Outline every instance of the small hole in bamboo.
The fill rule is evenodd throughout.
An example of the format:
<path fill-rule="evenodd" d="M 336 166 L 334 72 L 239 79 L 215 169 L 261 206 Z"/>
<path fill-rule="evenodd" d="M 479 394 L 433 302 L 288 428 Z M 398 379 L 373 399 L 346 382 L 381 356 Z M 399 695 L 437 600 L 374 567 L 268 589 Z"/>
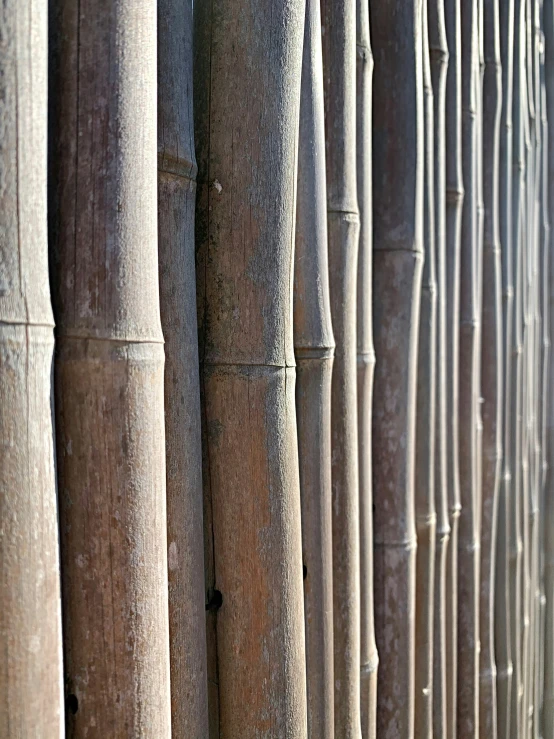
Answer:
<path fill-rule="evenodd" d="M 209 594 L 208 602 L 206 606 L 206 611 L 217 611 L 221 607 L 223 600 L 222 594 L 219 590 L 213 589 Z"/>
<path fill-rule="evenodd" d="M 69 694 L 67 699 L 67 703 L 69 711 L 74 715 L 77 713 L 79 706 L 78 697 L 74 694 Z"/>
<path fill-rule="evenodd" d="M 306 580 L 307 576 L 307 566 L 305 565 L 303 565 L 303 579 Z"/>

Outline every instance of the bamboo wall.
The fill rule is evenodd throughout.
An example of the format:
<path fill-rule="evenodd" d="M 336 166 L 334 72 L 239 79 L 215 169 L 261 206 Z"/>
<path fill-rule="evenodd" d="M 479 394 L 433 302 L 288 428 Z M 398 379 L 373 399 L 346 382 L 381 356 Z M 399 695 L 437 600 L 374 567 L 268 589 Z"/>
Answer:
<path fill-rule="evenodd" d="M 110 738 L 210 739 L 554 739 L 554 389 L 549 332 L 554 324 L 554 269 L 550 233 L 554 209 L 554 0 L 106 0 L 3 0 L 0 14 L 0 739 Z"/>

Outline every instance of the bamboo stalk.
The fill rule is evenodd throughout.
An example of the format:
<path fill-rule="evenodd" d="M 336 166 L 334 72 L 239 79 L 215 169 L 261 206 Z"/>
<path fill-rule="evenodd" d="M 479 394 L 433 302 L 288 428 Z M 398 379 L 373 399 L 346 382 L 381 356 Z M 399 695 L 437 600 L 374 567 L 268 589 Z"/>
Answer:
<path fill-rule="evenodd" d="M 490 739 L 497 736 L 496 670 L 494 636 L 494 608 L 495 562 L 499 478 L 502 458 L 502 313 L 500 249 L 498 216 L 499 212 L 498 193 L 500 116 L 502 100 L 502 71 L 500 57 L 499 14 L 498 0 L 484 0 L 484 42 L 485 64 L 483 90 L 483 138 L 482 142 L 484 211 L 483 282 L 486 287 L 483 293 L 481 370 L 483 402 L 482 406 L 483 428 L 483 464 L 481 510 L 480 655 L 479 710 L 479 735 Z"/>
<path fill-rule="evenodd" d="M 447 346 L 447 417 L 450 423 L 447 438 L 449 513 L 450 517 L 450 545 L 448 550 L 447 573 L 448 588 L 446 596 L 447 737 L 452 739 L 456 738 L 457 710 L 458 654 L 458 533 L 461 504 L 460 494 L 459 445 L 459 341 L 461 223 L 464 194 L 462 171 L 462 104 L 461 15 L 460 0 L 445 0 L 445 17 L 449 58 L 446 97 L 446 236 L 447 282 L 447 324 L 450 340 Z"/>
<path fill-rule="evenodd" d="M 294 344 L 297 367 L 296 402 L 299 454 L 304 575 L 304 615 L 306 646 L 306 657 L 308 737 L 334 739 L 332 530 L 331 445 L 331 387 L 334 345 L 330 308 L 327 241 L 325 147 L 320 0 L 308 0 L 306 5 L 300 113 L 294 288 Z"/>
<path fill-rule="evenodd" d="M 458 671 L 457 735 L 461 739 L 478 736 L 479 717 L 478 712 L 479 695 L 478 674 L 479 652 L 479 516 L 478 512 L 477 405 L 479 394 L 478 368 L 479 312 L 479 243 L 478 128 L 477 79 L 479 75 L 479 58 L 478 35 L 479 22 L 477 1 L 462 5 L 462 144 L 465 197 L 462 219 L 462 237 L 460 283 L 460 468 L 461 509 L 458 549 L 459 580 L 458 585 L 458 632 L 459 638 Z"/>
<path fill-rule="evenodd" d="M 369 10 L 368 0 L 357 0 L 357 92 L 356 107 L 357 187 L 360 216 L 360 230 L 357 287 L 357 367 L 360 510 L 361 656 L 360 682 L 361 690 L 361 718 L 363 739 L 376 739 L 377 681 L 378 657 L 375 639 L 374 609 L 373 548 L 372 440 L 371 433 L 375 355 L 373 343 L 372 290 L 373 234 L 372 155 L 371 139 L 372 127 L 372 93 L 373 57 L 370 43 Z"/>
<path fill-rule="evenodd" d="M 210 654 L 217 662 L 217 686 L 210 714 L 212 736 L 303 737 L 307 736 L 300 515 L 292 322 L 292 275 L 298 123 L 305 4 L 299 0 L 246 0 L 237 16 L 235 3 L 225 0 L 195 4 L 195 127 L 199 173 L 199 194 L 197 204 L 197 279 L 201 367 L 203 388 L 206 530 L 213 563 L 208 569 L 208 589 L 215 628 L 208 631 Z"/>
<path fill-rule="evenodd" d="M 47 2 L 9 0 L 0 7 L 0 408 L 0 516 L 2 532 L 0 538 L 0 648 L 3 656 L 0 671 L 0 734 L 6 739 L 63 735 L 62 653 L 58 526 L 51 399 L 52 388 L 53 320 L 48 279 L 46 216 L 47 66 Z"/>
<path fill-rule="evenodd" d="M 433 634 L 433 726 L 435 734 L 440 737 L 447 737 L 447 642 L 446 623 L 447 561 L 450 532 L 448 491 L 447 422 L 448 403 L 446 375 L 447 351 L 447 264 L 446 241 L 446 125 L 445 113 L 447 72 L 449 57 L 446 34 L 444 0 L 428 0 L 428 21 L 429 47 L 434 107 L 434 151 L 435 253 L 437 280 L 437 327 L 435 368 L 437 393 L 435 451 L 435 505 L 437 520 L 436 529 Z"/>
<path fill-rule="evenodd" d="M 57 319 L 56 386 L 57 451 L 63 565 L 62 580 L 68 735 L 170 737 L 170 715 L 163 383 L 164 360 L 158 291 L 156 192 L 156 4 L 150 0 L 97 0 L 85 3 L 57 0 L 52 7 L 53 58 L 52 62 L 53 220 L 52 236 L 55 315 Z"/>
<path fill-rule="evenodd" d="M 373 418 L 375 570 L 376 638 L 381 657 L 378 687 L 377 735 L 383 738 L 414 735 L 414 674 L 415 564 L 416 546 L 414 504 L 414 470 L 417 351 L 422 260 L 423 140 L 421 5 L 419 0 L 398 5 L 372 0 L 370 7 L 375 61 L 373 135 L 374 167 L 374 338 L 377 359 Z"/>
<path fill-rule="evenodd" d="M 513 72 L 514 0 L 499 3 L 500 29 L 500 53 L 502 69 L 502 95 L 499 158 L 499 229 L 502 270 L 502 311 L 503 343 L 502 347 L 503 369 L 502 375 L 503 401 L 502 415 L 503 419 L 503 464 L 499 492 L 495 582 L 494 622 L 497 677 L 498 736 L 508 737 L 511 720 L 510 706 L 513 670 L 512 656 L 513 652 L 511 622 L 513 615 L 511 607 L 510 556 L 511 508 L 513 456 L 511 441 L 511 408 L 512 382 L 511 369 L 513 306 L 512 230 L 512 106 Z"/>
<path fill-rule="evenodd" d="M 327 195 L 331 311 L 336 347 L 332 386 L 333 570 L 334 662 L 335 690 L 335 737 L 359 737 L 361 731 L 360 700 L 360 600 L 358 434 L 356 401 L 356 283 L 360 221 L 357 200 L 356 163 L 356 0 L 322 0 L 322 10 L 326 145 Z"/>
<path fill-rule="evenodd" d="M 197 168 L 195 159 L 192 102 L 192 3 L 175 0 L 158 0 L 158 230 L 161 321 L 165 340 L 165 404 L 169 605 L 169 623 L 171 678 L 172 733 L 177 736 L 204 739 L 208 736 L 208 710 L 204 594 L 204 557 L 202 497 L 202 464 L 194 251 L 194 219 Z"/>
<path fill-rule="evenodd" d="M 422 17 L 423 100 L 424 104 L 424 178 L 423 233 L 424 259 L 421 286 L 417 379 L 415 473 L 415 509 L 417 542 L 416 575 L 415 668 L 415 736 L 431 738 L 433 731 L 433 628 L 436 520 L 435 499 L 436 365 L 436 295 L 437 291 L 435 260 L 434 146 L 433 96 L 429 52 L 427 0 L 423 0 Z"/>

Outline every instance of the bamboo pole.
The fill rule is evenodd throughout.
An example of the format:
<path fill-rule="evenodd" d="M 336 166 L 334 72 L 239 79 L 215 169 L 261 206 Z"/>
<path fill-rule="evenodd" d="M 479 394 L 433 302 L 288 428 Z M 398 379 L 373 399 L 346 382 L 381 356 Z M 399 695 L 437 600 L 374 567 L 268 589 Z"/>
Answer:
<path fill-rule="evenodd" d="M 500 54 L 502 69 L 502 97 L 499 154 L 499 230 L 502 270 L 502 320 L 503 334 L 502 357 L 503 361 L 502 380 L 503 393 L 502 424 L 503 462 L 499 493 L 495 580 L 494 624 L 497 677 L 498 736 L 508 737 L 511 722 L 510 701 L 513 674 L 511 628 L 510 551 L 511 506 L 513 457 L 510 435 L 512 382 L 511 369 L 513 307 L 512 226 L 512 99 L 513 75 L 514 1 L 499 2 L 500 34 Z"/>
<path fill-rule="evenodd" d="M 334 343 L 331 321 L 328 271 L 324 116 L 320 0 L 308 0 L 306 7 L 300 112 L 294 287 L 294 346 L 297 365 L 296 403 L 298 432 L 304 577 L 304 613 L 306 656 L 308 737 L 334 739 L 332 529 L 331 454 L 331 389 Z"/>
<path fill-rule="evenodd" d="M 477 373 L 479 329 L 479 271 L 478 266 L 479 242 L 478 129 L 477 79 L 479 75 L 478 3 L 462 3 L 462 144 L 465 197 L 462 219 L 462 236 L 460 282 L 460 468 L 461 509 L 458 549 L 459 580 L 458 585 L 458 675 L 457 736 L 461 739 L 478 736 L 478 722 L 479 602 L 479 562 L 478 513 L 477 404 L 479 384 Z"/>
<path fill-rule="evenodd" d="M 479 719 L 479 735 L 490 739 L 497 736 L 496 670 L 494 636 L 494 608 L 495 562 L 499 478 L 502 458 L 502 312 L 500 251 L 498 218 L 499 214 L 498 193 L 500 116 L 502 100 L 502 73 L 500 57 L 499 14 L 498 0 L 484 0 L 484 44 L 485 64 L 483 90 L 483 137 L 482 141 L 484 212 L 483 276 L 482 345 L 481 359 L 483 436 L 483 458 L 481 516 L 480 646 Z"/>
<path fill-rule="evenodd" d="M 167 513 L 172 735 L 203 739 L 208 736 L 208 708 L 206 660 L 202 491 L 202 464 L 194 251 L 194 219 L 197 168 L 195 159 L 192 102 L 192 3 L 175 0 L 158 0 L 158 230 L 161 321 L 165 340 L 165 404 Z"/>
<path fill-rule="evenodd" d="M 150 0 L 98 0 L 85 4 L 59 0 L 53 4 L 52 117 L 53 164 L 52 181 L 54 307 L 57 319 L 56 388 L 57 453 L 63 565 L 62 580 L 68 735 L 84 735 L 170 737 L 170 715 L 163 383 L 164 357 L 158 294 L 156 191 L 156 4 Z"/>
<path fill-rule="evenodd" d="M 247 0 L 238 16 L 235 2 L 195 3 L 195 126 L 199 172 L 199 193 L 197 209 L 197 261 L 200 349 L 203 389 L 206 525 L 214 565 L 208 572 L 209 608 L 214 611 L 215 629 L 209 631 L 210 648 L 217 658 L 216 704 L 210 710 L 212 736 L 243 737 L 307 737 L 300 512 L 295 403 L 295 378 L 292 326 L 292 275 L 298 123 L 305 4 L 299 0 Z"/>
<path fill-rule="evenodd" d="M 62 666 L 58 527 L 51 398 L 52 386 L 53 320 L 48 279 L 46 216 L 47 67 L 47 3 L 41 0 L 9 0 L 0 7 L 0 409 L 0 516 L 2 532 L 0 538 L 0 647 L 2 654 L 0 673 L 0 734 L 5 738 L 61 736 L 63 732 Z"/>
<path fill-rule="evenodd" d="M 458 533 L 461 504 L 460 494 L 459 445 L 459 344 L 461 223 L 464 194 L 462 171 L 462 104 L 461 15 L 460 0 L 445 0 L 445 17 L 449 57 L 446 96 L 446 227 L 447 295 L 447 334 L 451 337 L 447 346 L 447 418 L 450 422 L 447 437 L 449 517 L 451 530 L 447 564 L 447 578 L 448 586 L 446 599 L 447 739 L 455 739 L 457 719 L 458 645 Z"/>
<path fill-rule="evenodd" d="M 374 614 L 373 543 L 372 445 L 371 431 L 375 356 L 373 342 L 372 292 L 373 232 L 372 157 L 371 137 L 372 127 L 372 93 L 373 57 L 370 43 L 369 10 L 368 0 L 357 0 L 357 86 L 356 113 L 357 187 L 360 216 L 360 228 L 357 285 L 357 371 L 360 508 L 361 658 L 360 678 L 362 739 L 376 739 L 377 682 L 378 658 L 375 636 Z"/>
<path fill-rule="evenodd" d="M 424 260 L 422 274 L 418 350 L 416 418 L 415 477 L 415 508 L 417 541 L 416 574 L 415 665 L 415 736 L 431 739 L 433 731 L 433 628 L 436 520 L 435 499 L 436 367 L 436 279 L 435 256 L 434 149 L 433 94 L 429 54 L 427 0 L 422 1 L 422 42 L 424 125 L 424 178 L 423 233 Z"/>
<path fill-rule="evenodd" d="M 378 689 L 377 735 L 383 738 L 414 735 L 414 674 L 415 564 L 416 546 L 414 504 L 414 474 L 416 382 L 423 225 L 423 141 L 421 3 L 417 0 L 396 5 L 372 0 L 370 7 L 375 61 L 373 134 L 374 168 L 374 289 L 373 299 L 376 364 L 373 428 L 375 567 L 375 613 L 377 645 L 381 656 Z"/>
<path fill-rule="evenodd" d="M 333 593 L 335 708 L 335 734 L 337 738 L 358 738 L 361 731 L 360 698 L 360 597 L 358 435 L 356 400 L 356 282 L 360 223 L 357 199 L 356 164 L 356 5 L 354 0 L 322 0 L 322 10 L 326 145 L 327 194 L 331 311 L 336 347 L 332 386 L 332 483 L 333 505 Z"/>

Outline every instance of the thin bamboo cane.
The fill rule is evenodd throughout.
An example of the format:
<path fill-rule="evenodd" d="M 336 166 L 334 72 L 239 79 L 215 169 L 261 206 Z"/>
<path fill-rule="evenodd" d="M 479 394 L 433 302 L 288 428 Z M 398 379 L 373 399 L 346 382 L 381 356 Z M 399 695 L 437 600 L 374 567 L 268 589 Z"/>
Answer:
<path fill-rule="evenodd" d="M 163 385 L 164 360 L 158 290 L 156 178 L 156 4 L 151 0 L 93 0 L 79 3 L 57 0 L 52 5 L 53 60 L 52 129 L 53 296 L 57 321 L 56 392 L 57 459 L 59 480 L 68 736 L 139 736 L 160 739 L 171 736 L 170 709 Z"/>
<path fill-rule="evenodd" d="M 447 399 L 446 364 L 448 354 L 446 322 L 447 294 L 446 233 L 446 123 L 445 119 L 446 85 L 449 56 L 446 35 L 444 0 L 428 0 L 428 21 L 429 47 L 434 107 L 434 151 L 435 251 L 437 282 L 437 329 L 435 366 L 437 391 L 435 453 L 435 506 L 437 519 L 436 536 L 434 597 L 433 670 L 433 729 L 437 737 L 447 737 L 447 680 L 446 587 L 448 546 L 450 533 L 448 492 L 447 425 L 448 403 Z"/>
<path fill-rule="evenodd" d="M 360 705 L 360 589 L 358 444 L 356 398 L 356 290 L 359 223 L 356 180 L 356 0 L 323 0 L 322 9 L 326 144 L 327 192 L 331 310 L 336 347 L 332 387 L 332 474 L 333 496 L 333 596 L 334 630 L 335 720 L 335 734 L 337 738 L 359 738 L 361 730 Z"/>
<path fill-rule="evenodd" d="M 299 0 L 246 0 L 237 15 L 235 3 L 225 0 L 195 4 L 195 127 L 199 173 L 199 194 L 197 204 L 197 279 L 203 395 L 206 527 L 213 564 L 208 563 L 209 610 L 213 611 L 214 628 L 208 631 L 210 658 L 217 660 L 217 686 L 210 714 L 212 736 L 301 738 L 307 735 L 299 483 L 292 322 L 293 251 L 297 145 L 305 4 Z"/>
<path fill-rule="evenodd" d="M 458 626 L 459 632 L 457 730 L 459 739 L 478 736 L 478 723 L 479 603 L 479 560 L 478 517 L 477 402 L 479 384 L 477 374 L 479 327 L 478 301 L 479 281 L 478 259 L 479 221 L 478 209 L 479 199 L 478 173 L 477 80 L 479 74 L 478 3 L 474 0 L 462 5 L 462 114 L 463 170 L 465 198 L 462 220 L 462 235 L 460 289 L 460 465 L 461 512 L 458 549 L 459 563 L 458 604 Z"/>
<path fill-rule="evenodd" d="M 331 389 L 334 343 L 331 321 L 328 268 L 324 114 L 320 0 L 308 0 L 306 5 L 300 113 L 294 287 L 294 343 L 297 366 L 296 401 L 298 433 L 304 575 L 304 617 L 306 644 L 306 656 L 308 736 L 313 738 L 334 739 L 333 622 L 331 453 Z"/>
<path fill-rule="evenodd" d="M 447 577 L 448 587 L 446 597 L 447 739 L 455 739 L 457 719 L 458 647 L 458 533 L 461 504 L 460 497 L 459 442 L 459 343 L 461 223 L 464 194 L 462 174 L 462 106 L 461 13 L 460 0 L 445 0 L 445 17 L 449 58 L 447 77 L 446 118 L 446 203 L 447 333 L 450 337 L 447 347 L 447 416 L 449 423 L 447 438 L 448 478 L 448 494 L 451 532 L 447 563 Z"/>
<path fill-rule="evenodd" d="M 62 650 L 58 528 L 51 397 L 52 387 L 53 321 L 48 278 L 46 216 L 47 64 L 47 3 L 43 0 L 9 0 L 0 7 L 0 453 L 0 603 L 0 647 L 2 654 L 0 673 L 0 734 L 6 739 L 25 737 L 54 737 L 63 735 Z"/>
<path fill-rule="evenodd" d="M 415 736 L 431 739 L 433 730 L 433 697 L 432 693 L 434 582 L 436 524 L 435 495 L 436 371 L 436 283 L 434 218 L 435 214 L 434 193 L 434 152 L 433 93 L 430 67 L 427 10 L 427 0 L 423 0 L 422 15 L 423 100 L 424 104 L 424 178 L 423 233 L 424 261 L 422 274 L 418 350 L 417 383 L 415 469 L 415 508 L 417 541 L 416 570 L 415 674 Z"/>
<path fill-rule="evenodd" d="M 417 0 L 399 5 L 372 0 L 370 7 L 375 61 L 373 121 L 374 183 L 374 290 L 373 298 L 376 364 L 373 424 L 373 458 L 375 501 L 375 614 L 377 643 L 381 657 L 378 688 L 377 735 L 383 738 L 414 735 L 414 676 L 415 562 L 414 471 L 417 350 L 422 259 L 423 141 L 421 3 Z"/>
<path fill-rule="evenodd" d="M 361 669 L 360 674 L 362 739 L 376 739 L 377 682 L 378 657 L 375 639 L 374 609 L 373 548 L 372 440 L 371 433 L 375 357 L 373 341 L 372 290 L 373 235 L 372 154 L 371 142 L 373 57 L 370 42 L 369 13 L 368 0 L 357 0 L 357 102 L 356 107 L 357 129 L 357 186 L 360 215 L 360 229 L 357 292 L 357 365 L 360 513 L 361 653 Z"/>
<path fill-rule="evenodd" d="M 512 384 L 511 369 L 513 302 L 512 232 L 512 117 L 514 6 L 513 0 L 499 3 L 500 31 L 500 53 L 502 69 L 502 95 L 499 158 L 499 230 L 502 270 L 502 315 L 503 337 L 502 353 L 503 365 L 502 379 L 503 395 L 503 427 L 502 431 L 503 461 L 499 492 L 495 579 L 494 619 L 497 674 L 498 736 L 508 737 L 511 720 L 510 708 L 513 672 L 511 630 L 510 569 L 510 537 L 511 517 L 510 510 L 512 490 L 511 475 L 513 465 L 510 428 Z"/>
<path fill-rule="evenodd" d="M 165 404 L 168 561 L 172 726 L 172 735 L 203 739 L 208 736 L 208 707 L 205 632 L 202 467 L 194 247 L 194 220 L 197 169 L 194 148 L 192 97 L 192 3 L 178 0 L 158 0 L 158 220 L 160 303 L 162 326 L 165 342 Z"/>
<path fill-rule="evenodd" d="M 494 601 L 495 561 L 499 479 L 502 456 L 502 314 L 500 249 L 498 215 L 498 191 L 500 117 L 502 100 L 502 74 L 500 56 L 499 17 L 498 0 L 484 0 L 484 42 L 485 64 L 483 91 L 483 136 L 482 140 L 484 212 L 483 283 L 486 287 L 483 294 L 481 370 L 483 403 L 482 407 L 483 425 L 483 465 L 481 511 L 480 647 L 479 718 L 479 736 L 489 739 L 497 736 L 496 668 L 494 642 Z"/>

